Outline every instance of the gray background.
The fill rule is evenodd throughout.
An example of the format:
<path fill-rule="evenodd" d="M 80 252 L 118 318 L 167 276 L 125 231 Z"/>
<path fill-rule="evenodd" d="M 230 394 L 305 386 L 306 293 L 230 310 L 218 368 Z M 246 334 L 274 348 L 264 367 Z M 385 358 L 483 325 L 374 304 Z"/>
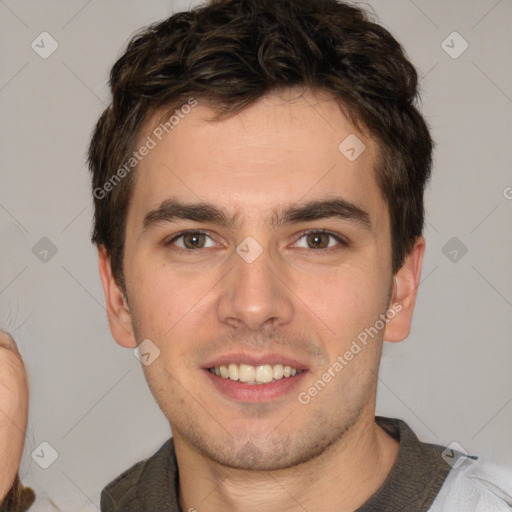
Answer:
<path fill-rule="evenodd" d="M 189 7 L 189 2 L 156 0 L 70 1 L 0 0 L 1 66 L 0 86 L 1 134 L 0 242 L 0 323 L 16 337 L 30 374 L 31 396 L 29 426 L 21 470 L 22 479 L 40 495 L 36 510 L 50 510 L 50 500 L 65 511 L 98 510 L 100 488 L 132 464 L 153 453 L 170 434 L 169 427 L 147 388 L 139 363 L 131 351 L 115 345 L 108 328 L 95 250 L 89 242 L 92 212 L 85 153 L 92 128 L 108 100 L 107 78 L 110 68 L 130 36 L 137 28 Z M 376 413 L 405 419 L 422 440 L 446 445 L 454 440 L 468 451 L 502 463 L 512 463 L 512 272 L 512 175 L 511 171 L 512 51 L 512 2 L 508 0 L 450 1 L 396 0 L 371 2 L 381 22 L 401 41 L 422 76 L 423 108 L 437 142 L 434 175 L 427 192 L 427 249 L 411 337 L 403 343 L 385 345 Z M 45 30 L 58 42 L 58 49 L 44 60 L 30 45 Z M 36 463 L 52 455 L 50 449 L 38 448 L 45 440 L 60 454 L 47 470 Z"/>

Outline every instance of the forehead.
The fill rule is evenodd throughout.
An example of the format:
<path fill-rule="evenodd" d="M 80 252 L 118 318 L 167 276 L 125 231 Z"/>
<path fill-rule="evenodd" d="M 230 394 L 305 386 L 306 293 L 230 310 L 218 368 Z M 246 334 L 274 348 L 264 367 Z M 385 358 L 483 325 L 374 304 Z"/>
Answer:
<path fill-rule="evenodd" d="M 152 148 L 141 160 L 137 167 L 129 217 L 135 215 L 139 218 L 171 197 L 197 203 L 202 201 L 219 205 L 232 214 L 264 219 L 269 219 L 269 211 L 277 211 L 282 205 L 301 200 L 312 200 L 334 194 L 378 212 L 384 205 L 375 177 L 374 171 L 378 148 L 374 140 L 356 130 L 330 95 L 324 93 L 308 91 L 300 93 L 289 90 L 274 93 L 265 97 L 239 113 L 219 121 L 211 121 L 216 112 L 198 98 L 196 106 L 182 111 L 180 116 L 175 116 L 172 130 L 162 136 L 162 125 L 170 116 L 162 118 L 162 111 L 148 121 L 141 132 L 137 147 L 150 140 Z"/>

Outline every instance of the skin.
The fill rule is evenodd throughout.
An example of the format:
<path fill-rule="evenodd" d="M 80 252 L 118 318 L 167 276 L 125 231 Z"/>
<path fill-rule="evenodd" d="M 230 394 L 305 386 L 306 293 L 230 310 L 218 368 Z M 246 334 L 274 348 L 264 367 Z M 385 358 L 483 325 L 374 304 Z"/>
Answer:
<path fill-rule="evenodd" d="M 126 296 L 113 277 L 107 252 L 99 247 L 99 265 L 112 333 L 119 345 L 132 348 L 149 338 L 161 352 L 152 364 L 143 367 L 149 388 L 171 425 L 180 473 L 179 499 L 182 510 L 351 511 L 365 502 L 384 482 L 396 458 L 399 444 L 374 422 L 377 376 L 383 341 L 400 342 L 409 332 L 425 245 L 420 236 L 392 283 L 390 217 L 373 171 L 379 154 L 376 142 L 354 128 L 330 96 L 316 92 L 291 90 L 270 95 L 233 117 L 209 124 L 213 111 L 202 101 L 139 164 L 128 214 L 124 265 Z M 237 351 L 256 353 L 276 351 L 306 362 L 309 371 L 299 389 L 279 399 L 258 404 L 236 401 L 221 394 L 204 375 L 203 365 L 214 356 Z M 266 222 L 270 212 L 297 202 L 340 196 L 368 212 L 372 226 L 368 230 L 346 219 L 330 218 L 272 227 Z M 206 201 L 240 217 L 236 227 L 186 220 L 161 223 L 143 232 L 143 217 L 170 197 L 189 202 Z M 403 308 L 307 406 L 297 400 L 297 391 L 306 391 L 350 346 L 353 339 L 396 302 Z M 329 238 L 321 241 L 333 249 L 318 249 L 301 231 L 325 229 L 346 237 L 350 242 L 346 247 Z M 337 146 L 352 133 L 365 143 L 366 149 L 353 163 L 340 153 Z M 187 229 L 208 231 L 210 237 L 200 238 L 201 249 L 183 250 L 184 239 L 165 245 L 176 234 Z M 248 235 L 257 240 L 264 252 L 250 265 L 236 254 L 236 248 Z M 150 120 L 140 134 L 141 143 L 149 135 L 157 118 Z"/>
<path fill-rule="evenodd" d="M 29 392 L 27 376 L 21 356 L 12 338 L 0 330 L 0 461 L 2 461 L 0 471 L 0 504 L 13 484 L 20 462 L 23 449 L 28 418 L 28 398 Z"/>

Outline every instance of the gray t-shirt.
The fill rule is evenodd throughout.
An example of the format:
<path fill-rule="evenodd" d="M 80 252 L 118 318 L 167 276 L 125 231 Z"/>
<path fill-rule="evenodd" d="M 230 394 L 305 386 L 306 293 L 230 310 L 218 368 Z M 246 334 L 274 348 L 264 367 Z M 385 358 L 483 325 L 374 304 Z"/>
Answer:
<path fill-rule="evenodd" d="M 421 442 L 407 424 L 402 420 L 375 416 L 376 422 L 390 434 L 400 442 L 398 456 L 386 480 L 381 486 L 356 512 L 428 512 L 452 467 L 441 456 L 446 447 Z M 116 478 L 104 488 L 101 494 L 101 512 L 181 512 L 178 501 L 178 470 L 172 437 L 152 456 L 136 464 Z"/>

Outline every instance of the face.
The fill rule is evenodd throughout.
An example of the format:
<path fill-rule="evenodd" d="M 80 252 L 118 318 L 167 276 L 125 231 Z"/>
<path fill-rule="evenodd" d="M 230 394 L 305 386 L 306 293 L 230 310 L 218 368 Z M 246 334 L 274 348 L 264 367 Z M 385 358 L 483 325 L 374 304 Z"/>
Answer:
<path fill-rule="evenodd" d="M 388 212 L 374 175 L 377 152 L 376 142 L 355 130 L 329 95 L 289 92 L 270 95 L 232 118 L 208 123 L 214 112 L 200 101 L 161 142 L 152 134 L 156 120 L 149 122 L 139 139 L 143 142 L 151 135 L 157 143 L 137 166 L 133 194 L 127 219 L 124 267 L 127 301 L 114 299 L 121 296 L 109 272 L 106 257 L 101 265 L 113 335 L 122 346 L 132 346 L 145 340 L 150 364 L 142 366 L 151 391 L 171 425 L 175 440 L 216 462 L 232 467 L 270 470 L 290 467 L 319 455 L 365 415 L 373 415 L 377 374 L 384 333 L 399 321 L 395 318 L 382 328 L 382 316 L 390 306 L 392 287 L 390 226 Z M 351 151 L 343 153 L 338 147 L 347 137 L 356 135 L 366 148 L 355 160 Z M 361 343 L 361 333 L 377 326 L 378 333 Z M 217 367 L 218 376 L 208 369 Z"/>

